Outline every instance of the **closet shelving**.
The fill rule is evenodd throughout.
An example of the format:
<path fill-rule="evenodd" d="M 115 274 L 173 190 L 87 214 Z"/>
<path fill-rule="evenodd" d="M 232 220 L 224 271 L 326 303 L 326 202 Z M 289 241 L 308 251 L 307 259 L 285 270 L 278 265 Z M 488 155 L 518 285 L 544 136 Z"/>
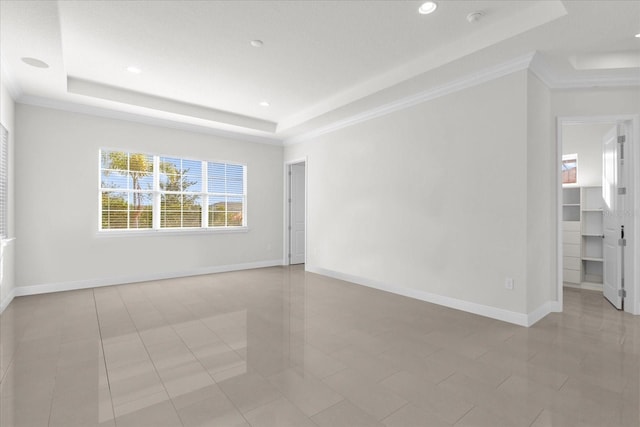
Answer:
<path fill-rule="evenodd" d="M 602 243 L 603 229 L 603 212 L 602 187 L 598 186 L 588 187 L 563 187 L 563 259 L 564 263 L 563 274 L 563 279 L 566 285 L 587 289 L 602 290 L 603 260 L 603 247 Z"/>

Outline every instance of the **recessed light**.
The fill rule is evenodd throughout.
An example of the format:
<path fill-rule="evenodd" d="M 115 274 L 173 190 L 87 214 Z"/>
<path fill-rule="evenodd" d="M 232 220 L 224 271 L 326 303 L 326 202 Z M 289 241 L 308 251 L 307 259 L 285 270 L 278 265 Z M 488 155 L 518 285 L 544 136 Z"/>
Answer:
<path fill-rule="evenodd" d="M 640 33 L 639 33 L 635 35 L 635 38 L 640 38 Z"/>
<path fill-rule="evenodd" d="M 23 60 L 21 61 L 28 65 L 39 68 L 49 68 L 49 65 L 43 61 L 35 58 L 28 57 L 24 57 L 20 59 Z"/>
<path fill-rule="evenodd" d="M 418 10 L 420 14 L 430 14 L 434 12 L 437 8 L 437 4 L 435 2 L 431 1 L 427 1 L 420 6 Z"/>
<path fill-rule="evenodd" d="M 259 40 L 255 39 L 257 40 L 252 40 L 250 41 L 250 45 L 256 48 L 260 48 L 261 47 L 264 45 L 263 41 Z"/>
<path fill-rule="evenodd" d="M 269 107 L 270 105 L 271 104 L 267 101 L 261 101 L 259 104 L 260 106 L 265 107 Z"/>
<path fill-rule="evenodd" d="M 127 69 L 128 72 L 135 74 L 139 74 L 143 71 L 138 67 L 134 66 L 128 66 Z"/>

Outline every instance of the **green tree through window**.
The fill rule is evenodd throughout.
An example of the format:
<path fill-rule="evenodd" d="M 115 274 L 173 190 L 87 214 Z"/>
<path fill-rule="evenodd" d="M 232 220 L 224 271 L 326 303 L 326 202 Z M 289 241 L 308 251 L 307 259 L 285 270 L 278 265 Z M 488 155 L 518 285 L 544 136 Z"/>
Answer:
<path fill-rule="evenodd" d="M 100 190 L 101 230 L 119 229 L 220 228 L 245 226 L 246 169 L 244 165 L 167 157 L 121 151 L 100 150 Z"/>

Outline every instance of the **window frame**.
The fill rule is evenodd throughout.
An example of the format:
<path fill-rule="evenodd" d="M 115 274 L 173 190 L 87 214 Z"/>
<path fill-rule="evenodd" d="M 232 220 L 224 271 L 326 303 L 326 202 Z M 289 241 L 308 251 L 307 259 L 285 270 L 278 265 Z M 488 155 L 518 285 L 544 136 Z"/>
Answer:
<path fill-rule="evenodd" d="M 190 157 L 143 152 L 136 150 L 102 147 L 98 151 L 98 235 L 102 236 L 175 234 L 197 234 L 246 232 L 249 230 L 247 215 L 247 164 L 240 162 L 232 161 L 195 159 Z M 151 193 L 152 223 L 151 228 L 103 228 L 103 205 L 102 200 L 104 192 L 124 192 L 131 193 L 140 191 L 133 189 L 117 189 L 111 190 L 102 187 L 102 152 L 121 152 L 129 154 L 142 154 L 153 159 L 152 177 L 153 185 L 152 190 L 143 190 L 142 193 Z M 201 190 L 196 192 L 188 191 L 168 191 L 160 189 L 160 162 L 162 158 L 167 158 L 184 161 L 200 162 L 201 172 Z M 201 211 L 200 227 L 163 227 L 161 219 L 162 208 L 161 204 L 162 196 L 168 194 L 198 196 L 200 199 Z M 235 197 L 242 198 L 242 225 L 234 226 L 209 226 L 209 197 L 220 196 L 229 197 Z M 215 163 L 242 167 L 242 194 L 230 193 L 213 193 L 208 191 L 208 166 Z"/>

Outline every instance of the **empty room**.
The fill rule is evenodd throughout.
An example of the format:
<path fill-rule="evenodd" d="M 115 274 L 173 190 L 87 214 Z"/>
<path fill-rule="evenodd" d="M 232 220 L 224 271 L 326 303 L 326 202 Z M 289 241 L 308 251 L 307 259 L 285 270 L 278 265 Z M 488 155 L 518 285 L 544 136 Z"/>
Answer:
<path fill-rule="evenodd" d="M 244 427 L 640 426 L 640 1 L 485 0 L 385 1 L 216 1 L 0 0 L 0 426 L 5 427 Z"/>

